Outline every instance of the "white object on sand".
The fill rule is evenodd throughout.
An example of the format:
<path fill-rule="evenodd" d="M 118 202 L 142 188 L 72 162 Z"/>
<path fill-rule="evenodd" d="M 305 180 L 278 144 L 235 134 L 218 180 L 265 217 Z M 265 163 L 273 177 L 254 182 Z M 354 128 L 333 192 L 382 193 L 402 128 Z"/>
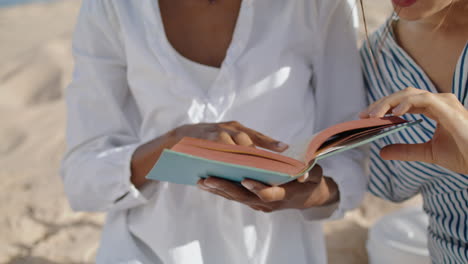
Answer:
<path fill-rule="evenodd" d="M 385 216 L 378 221 L 369 231 L 369 237 L 367 243 L 367 249 L 369 257 L 369 264 L 409 263 L 414 264 L 430 264 L 430 259 L 427 247 L 427 238 L 428 216 L 423 212 L 421 208 L 412 207 L 403 209 Z"/>

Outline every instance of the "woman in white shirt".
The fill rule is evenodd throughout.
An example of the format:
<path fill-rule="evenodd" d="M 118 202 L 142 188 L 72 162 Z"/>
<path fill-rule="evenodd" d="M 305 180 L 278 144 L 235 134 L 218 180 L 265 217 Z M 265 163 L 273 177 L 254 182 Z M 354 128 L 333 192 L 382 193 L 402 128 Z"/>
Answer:
<path fill-rule="evenodd" d="M 198 188 L 159 182 L 149 182 L 144 178 L 164 148 L 170 147 L 183 136 L 199 137 L 233 144 L 256 146 L 282 152 L 291 144 L 304 141 L 322 129 L 355 116 L 366 105 L 350 9 L 346 0 L 268 0 L 139 0 L 84 0 L 77 24 L 73 45 L 75 68 L 73 80 L 67 92 L 68 124 L 67 138 L 68 148 L 62 167 L 65 189 L 74 210 L 103 211 L 108 213 L 97 258 L 97 263 L 326 263 L 324 239 L 319 220 L 339 216 L 358 205 L 366 188 L 362 162 L 365 155 L 361 150 L 353 150 L 322 162 L 306 181 L 271 187 L 252 181 L 244 181 L 241 186 L 215 178 L 200 181 Z"/>

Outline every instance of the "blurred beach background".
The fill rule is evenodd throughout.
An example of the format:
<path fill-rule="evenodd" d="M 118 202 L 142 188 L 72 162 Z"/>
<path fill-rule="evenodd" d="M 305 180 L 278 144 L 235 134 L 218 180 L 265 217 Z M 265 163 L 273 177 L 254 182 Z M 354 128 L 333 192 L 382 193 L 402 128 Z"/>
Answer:
<path fill-rule="evenodd" d="M 66 86 L 70 81 L 73 64 L 70 48 L 70 42 L 76 17 L 80 6 L 80 0 L 35 1 L 31 0 L 0 0 L 0 196 L 0 263 L 16 264 L 20 263 L 37 264 L 65 264 L 92 263 L 98 246 L 100 231 L 104 218 L 103 214 L 77 213 L 71 211 L 64 194 L 58 171 L 59 163 L 64 151 L 65 111 L 63 96 Z M 386 202 L 368 195 L 360 208 L 348 213 L 345 219 L 326 223 L 325 227 L 330 264 L 367 264 L 365 245 L 368 229 L 378 218 L 387 213 L 410 204 L 419 204 L 419 200 L 415 199 L 404 204 L 397 205 Z M 390 0 L 365 0 L 365 8 L 369 28 L 371 32 L 391 14 Z"/>

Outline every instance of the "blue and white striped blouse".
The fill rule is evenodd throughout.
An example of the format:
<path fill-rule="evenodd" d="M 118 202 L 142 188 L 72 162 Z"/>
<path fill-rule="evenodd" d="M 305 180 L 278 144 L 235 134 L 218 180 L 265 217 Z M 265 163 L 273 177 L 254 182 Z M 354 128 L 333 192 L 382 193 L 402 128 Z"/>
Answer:
<path fill-rule="evenodd" d="M 395 143 L 422 143 L 430 140 L 436 128 L 436 122 L 421 115 L 406 115 L 405 119 L 412 120 L 423 119 L 424 121 L 420 126 L 413 127 L 376 142 L 371 149 L 371 176 L 369 186 L 370 192 L 380 197 L 397 202 L 403 201 L 419 193 L 423 194 L 424 210 L 429 216 L 430 222 L 428 233 L 428 245 L 433 263 L 468 263 L 468 175 L 458 174 L 436 165 L 414 162 L 386 161 L 379 158 L 379 151 L 383 146 Z M 436 93 L 436 88 L 429 78 L 410 56 L 396 43 L 391 27 L 392 18 L 384 26 L 370 37 L 370 41 L 363 46 L 361 54 L 368 90 L 368 95 L 370 103 L 410 86 Z M 453 79 L 452 91 L 464 105 L 468 108 L 468 43 L 459 59 Z M 371 49 L 375 57 L 375 63 L 372 59 Z"/>

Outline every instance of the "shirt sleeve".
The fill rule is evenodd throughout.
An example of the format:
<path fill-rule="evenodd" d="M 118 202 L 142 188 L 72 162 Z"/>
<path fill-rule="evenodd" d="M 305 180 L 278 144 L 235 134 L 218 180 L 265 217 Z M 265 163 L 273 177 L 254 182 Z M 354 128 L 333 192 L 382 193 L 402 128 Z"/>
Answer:
<path fill-rule="evenodd" d="M 316 31 L 319 38 L 323 39 L 314 62 L 314 81 L 316 104 L 316 124 L 317 132 L 335 124 L 357 118 L 359 113 L 366 107 L 366 99 L 356 39 L 356 30 L 355 9 L 349 5 L 353 1 L 339 0 L 330 0 L 328 1 L 317 1 L 318 11 L 316 15 L 319 19 Z M 319 162 L 325 176 L 332 178 L 338 185 L 340 196 L 340 200 L 338 204 L 333 205 L 322 208 L 313 208 L 303 211 L 304 216 L 309 219 L 338 218 L 343 216 L 345 212 L 358 206 L 364 197 L 367 179 L 365 170 L 368 153 L 365 148 L 357 148 L 325 159 Z"/>
<path fill-rule="evenodd" d="M 135 150 L 141 143 L 138 136 L 138 132 L 141 122 L 141 116 L 128 86 L 124 49 L 119 33 L 119 28 L 115 14 L 112 10 L 112 1 L 84 0 L 80 11 L 72 45 L 75 64 L 73 79 L 66 92 L 67 115 L 67 151 L 62 162 L 61 175 L 63 179 L 65 190 L 73 210 L 98 211 L 121 210 L 144 204 L 156 191 L 156 183 L 152 183 L 139 190 L 132 185 L 130 181 L 131 172 L 130 165 L 131 159 Z"/>

